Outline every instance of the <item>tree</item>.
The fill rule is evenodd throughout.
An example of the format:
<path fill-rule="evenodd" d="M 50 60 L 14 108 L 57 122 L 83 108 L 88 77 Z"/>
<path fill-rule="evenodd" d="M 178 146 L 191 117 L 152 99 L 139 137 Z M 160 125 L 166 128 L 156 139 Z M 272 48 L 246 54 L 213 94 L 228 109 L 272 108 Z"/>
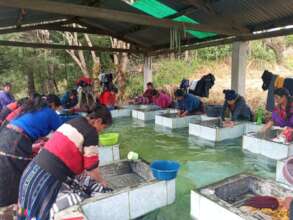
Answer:
<path fill-rule="evenodd" d="M 284 59 L 284 52 L 286 48 L 286 42 L 285 37 L 277 37 L 273 38 L 269 38 L 264 40 L 265 45 L 267 46 L 273 50 L 276 57 L 276 59 L 277 63 L 281 65 L 283 63 Z"/>
<path fill-rule="evenodd" d="M 115 53 L 113 54 L 114 64 L 116 68 L 116 77 L 115 81 L 118 83 L 119 89 L 118 97 L 121 99 L 125 98 L 124 95 L 125 95 L 126 79 L 126 74 L 127 66 L 129 61 L 128 54 L 126 53 Z M 111 40 L 112 48 L 129 49 L 130 45 L 124 42 L 114 38 L 111 38 Z"/>

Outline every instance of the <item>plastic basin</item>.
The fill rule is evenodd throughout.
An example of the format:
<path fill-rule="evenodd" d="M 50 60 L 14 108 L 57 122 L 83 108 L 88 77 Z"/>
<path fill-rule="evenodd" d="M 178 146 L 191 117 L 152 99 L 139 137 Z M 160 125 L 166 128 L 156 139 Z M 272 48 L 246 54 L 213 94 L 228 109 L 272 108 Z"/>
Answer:
<path fill-rule="evenodd" d="M 119 139 L 119 133 L 105 133 L 100 135 L 99 136 L 99 140 L 102 145 L 107 146 L 111 146 L 117 144 Z"/>
<path fill-rule="evenodd" d="M 170 180 L 176 178 L 178 170 L 179 170 L 180 166 L 180 164 L 179 163 L 175 161 L 163 160 L 156 160 L 151 163 L 151 166 L 150 166 L 154 177 L 158 180 Z"/>

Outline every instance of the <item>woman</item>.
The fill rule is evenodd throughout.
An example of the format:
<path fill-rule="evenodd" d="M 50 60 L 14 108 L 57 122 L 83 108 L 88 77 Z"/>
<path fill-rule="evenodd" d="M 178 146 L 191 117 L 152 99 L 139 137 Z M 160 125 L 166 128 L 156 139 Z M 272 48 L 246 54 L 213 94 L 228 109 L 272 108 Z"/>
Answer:
<path fill-rule="evenodd" d="M 234 124 L 233 121 L 237 121 L 242 120 L 251 121 L 252 119 L 252 113 L 250 108 L 246 103 L 245 99 L 234 91 L 235 90 L 224 90 L 223 92 L 225 95 L 225 101 L 223 106 L 222 119 L 224 122 L 225 118 L 225 114 L 227 110 L 230 114 L 231 112 L 231 121 L 229 121 L 225 122 L 226 125 L 230 123 L 231 123 L 232 126 Z"/>
<path fill-rule="evenodd" d="M 87 117 L 82 117 L 74 119 L 62 125 L 53 135 L 46 144 L 43 150 L 34 159 L 29 165 L 22 176 L 19 192 L 19 202 L 20 210 L 18 214 L 18 220 L 30 219 L 34 218 L 44 220 L 48 220 L 50 216 L 50 210 L 56 199 L 59 190 L 63 182 L 70 180 L 76 175 L 81 174 L 85 169 L 91 177 L 104 186 L 108 185 L 101 176 L 98 168 L 99 162 L 98 151 L 97 147 L 98 143 L 98 134 L 113 122 L 110 112 L 104 107 L 100 107 L 89 113 Z"/>
<path fill-rule="evenodd" d="M 152 100 L 154 88 L 154 86 L 152 82 L 148 82 L 147 84 L 147 88 L 144 92 L 142 96 L 139 96 L 135 98 L 134 103 L 137 104 L 143 104 L 147 105 L 148 104 L 152 104 L 153 100 Z"/>
<path fill-rule="evenodd" d="M 6 206 L 17 202 L 19 182 L 23 171 L 31 159 L 32 155 L 32 143 L 39 138 L 46 136 L 50 132 L 58 128 L 60 124 L 60 120 L 57 114 L 47 106 L 46 101 L 39 95 L 34 98 L 35 99 L 29 101 L 24 104 L 21 114 L 15 119 L 10 122 L 7 126 L 2 128 L 0 132 L 0 207 Z"/>
<path fill-rule="evenodd" d="M 104 90 L 100 96 L 99 101 L 99 103 L 105 106 L 110 110 L 114 110 L 115 109 L 116 101 L 116 96 L 117 90 L 113 85 L 109 85 L 104 88 Z"/>
<path fill-rule="evenodd" d="M 175 107 L 179 110 L 177 114 L 180 117 L 184 117 L 190 115 L 196 114 L 200 112 L 201 112 L 201 108 L 202 104 L 200 99 L 197 97 L 191 94 L 187 94 L 181 89 L 177 89 L 174 94 L 177 101 L 177 107 Z"/>
<path fill-rule="evenodd" d="M 162 92 L 156 91 L 158 90 L 153 90 L 153 98 L 152 96 L 153 104 L 154 104 L 158 106 L 162 109 L 169 108 L 171 106 L 172 102 L 172 100 L 170 96 Z"/>
<path fill-rule="evenodd" d="M 22 108 L 20 107 L 29 99 L 27 98 L 23 98 L 15 102 L 11 103 L 3 108 L 0 113 L 0 121 L 1 125 L 5 125 L 18 115 L 21 111 Z M 16 115 L 15 116 L 15 117 L 12 116 Z"/>
<path fill-rule="evenodd" d="M 274 126 L 287 127 L 293 128 L 293 99 L 290 95 L 288 90 L 284 88 L 279 88 L 281 89 L 275 89 L 274 92 L 275 109 L 273 111 L 271 120 L 262 128 L 261 132 L 264 133 L 268 130 Z"/>
<path fill-rule="evenodd" d="M 60 114 L 61 110 L 62 110 L 61 101 L 59 97 L 57 95 L 53 94 L 49 94 L 46 98 L 47 100 L 48 106 L 52 109 L 58 114 Z"/>

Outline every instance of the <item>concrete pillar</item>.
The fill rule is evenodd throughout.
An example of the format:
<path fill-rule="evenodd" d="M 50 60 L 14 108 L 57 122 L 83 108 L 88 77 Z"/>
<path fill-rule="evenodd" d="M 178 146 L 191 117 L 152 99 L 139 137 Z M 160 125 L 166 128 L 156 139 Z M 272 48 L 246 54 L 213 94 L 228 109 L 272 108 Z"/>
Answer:
<path fill-rule="evenodd" d="M 146 85 L 148 82 L 152 82 L 152 57 L 148 56 L 145 56 L 144 59 L 144 89 L 146 89 Z"/>
<path fill-rule="evenodd" d="M 245 96 L 245 90 L 246 84 L 245 86 L 246 78 L 246 64 L 248 52 L 248 42 L 234 42 L 232 46 L 232 63 L 231 82 L 231 88 L 237 92 L 241 95 Z"/>

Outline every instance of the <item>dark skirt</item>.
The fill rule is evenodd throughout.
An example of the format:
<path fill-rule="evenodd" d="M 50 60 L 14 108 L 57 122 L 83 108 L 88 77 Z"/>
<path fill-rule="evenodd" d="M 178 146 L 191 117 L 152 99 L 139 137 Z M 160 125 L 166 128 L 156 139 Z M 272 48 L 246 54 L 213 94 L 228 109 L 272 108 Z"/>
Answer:
<path fill-rule="evenodd" d="M 57 197 L 57 195 L 61 187 L 62 182 L 52 175 L 43 169 L 37 164 L 33 160 L 28 166 L 24 172 L 21 179 L 20 183 L 19 194 L 19 203 L 18 220 L 23 220 L 35 218 L 39 220 L 49 220 L 50 216 L 50 210 L 54 203 Z"/>
<path fill-rule="evenodd" d="M 30 161 L 26 160 L 16 159 L 1 155 L 0 156 L 0 207 L 7 206 L 17 202 L 18 196 L 19 181 L 24 170 Z M 13 130 L 3 127 L 0 132 L 0 151 L 8 154 L 23 157 L 31 157 L 32 153 L 32 141 L 28 138 L 21 134 Z"/>

